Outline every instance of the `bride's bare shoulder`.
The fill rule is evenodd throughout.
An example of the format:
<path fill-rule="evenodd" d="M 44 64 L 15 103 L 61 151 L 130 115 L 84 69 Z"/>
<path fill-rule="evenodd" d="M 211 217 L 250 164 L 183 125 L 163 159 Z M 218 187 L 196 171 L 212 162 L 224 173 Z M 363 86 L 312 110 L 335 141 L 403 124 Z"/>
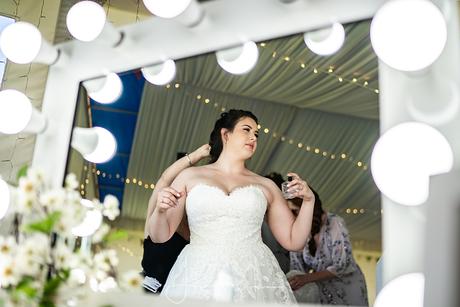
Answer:
<path fill-rule="evenodd" d="M 184 177 L 189 178 L 198 175 L 206 174 L 206 173 L 210 172 L 210 169 L 208 165 L 203 165 L 205 166 L 196 166 L 187 168 L 183 170 L 180 174 L 181 177 Z"/>

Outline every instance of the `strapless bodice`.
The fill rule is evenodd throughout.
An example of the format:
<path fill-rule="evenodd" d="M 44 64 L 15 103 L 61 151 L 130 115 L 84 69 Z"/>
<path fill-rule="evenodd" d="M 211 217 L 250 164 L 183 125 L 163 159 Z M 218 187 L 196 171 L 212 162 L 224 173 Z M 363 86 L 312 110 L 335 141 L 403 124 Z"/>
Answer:
<path fill-rule="evenodd" d="M 190 240 L 192 244 L 210 244 L 217 245 L 224 244 L 227 246 L 236 244 L 241 245 L 250 244 L 261 241 L 261 226 L 267 206 L 267 202 L 264 194 L 260 187 L 256 185 L 248 185 L 236 188 L 227 195 L 221 188 L 210 185 L 199 183 L 192 188 L 187 195 L 186 204 L 186 209 L 191 235 Z"/>

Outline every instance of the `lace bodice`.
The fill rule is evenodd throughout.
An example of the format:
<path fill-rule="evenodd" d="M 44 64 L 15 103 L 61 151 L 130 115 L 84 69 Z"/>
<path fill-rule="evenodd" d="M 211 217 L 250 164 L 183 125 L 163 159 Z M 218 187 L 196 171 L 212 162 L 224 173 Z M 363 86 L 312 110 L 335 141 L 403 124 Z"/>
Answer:
<path fill-rule="evenodd" d="M 191 235 L 190 240 L 192 244 L 224 244 L 227 246 L 250 244 L 261 241 L 261 227 L 267 206 L 267 202 L 264 194 L 259 186 L 255 185 L 248 185 L 236 188 L 231 193 L 227 194 L 221 189 L 217 187 L 201 183 L 194 186 L 188 194 L 186 202 L 186 209 Z"/>

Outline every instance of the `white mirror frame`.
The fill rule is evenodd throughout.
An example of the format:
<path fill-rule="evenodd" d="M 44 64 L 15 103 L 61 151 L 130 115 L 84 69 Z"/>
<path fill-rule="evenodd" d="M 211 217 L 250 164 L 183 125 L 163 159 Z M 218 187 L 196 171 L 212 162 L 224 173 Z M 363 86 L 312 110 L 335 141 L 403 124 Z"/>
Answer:
<path fill-rule="evenodd" d="M 60 60 L 50 68 L 41 111 L 49 118 L 49 128 L 37 137 L 32 164 L 48 173 L 53 185 L 60 186 L 63 181 L 80 81 L 102 76 L 107 70 L 118 73 L 162 62 L 167 59 L 175 60 L 232 47 L 250 40 L 257 42 L 308 31 L 325 26 L 334 21 L 344 24 L 372 17 L 385 0 L 301 0 L 284 2 L 279 0 L 232 0 L 201 3 L 206 18 L 197 26 L 189 28 L 174 20 L 167 20 L 153 17 L 145 21 L 119 28 L 125 38 L 121 45 L 114 48 L 98 42 L 85 43 L 76 41 L 70 41 L 56 46 L 69 55 L 66 61 Z M 428 301 L 434 296 L 438 305 L 449 306 L 445 299 L 455 295 L 439 280 L 430 283 L 430 267 L 439 268 L 439 264 L 424 235 L 432 217 L 428 217 L 423 207 L 403 207 L 382 197 L 383 216 L 383 245 L 384 251 L 383 284 L 406 272 L 424 272 L 427 276 L 427 285 L 436 286 L 437 295 L 427 286 Z M 414 87 L 414 77 L 390 68 L 379 61 L 380 113 L 381 133 L 402 122 L 415 120 L 405 105 Z M 445 16 L 448 29 L 448 39 L 445 49 L 438 60 L 417 78 L 428 78 L 434 74 L 441 75 L 447 80 L 459 86 L 460 82 L 460 45 L 458 37 L 457 4 L 455 0 L 433 0 Z M 454 171 L 460 169 L 460 135 L 460 115 L 456 114 L 450 122 L 435 127 L 445 135 L 454 152 Z M 441 239 L 451 245 L 459 240 L 452 232 L 449 237 Z M 433 195 L 448 193 L 447 185 L 435 185 L 432 189 L 447 189 Z M 446 265 L 458 268 L 453 255 L 449 257 Z M 443 205 L 459 208 L 454 199 Z M 429 199 L 428 205 L 436 205 L 436 199 Z"/>

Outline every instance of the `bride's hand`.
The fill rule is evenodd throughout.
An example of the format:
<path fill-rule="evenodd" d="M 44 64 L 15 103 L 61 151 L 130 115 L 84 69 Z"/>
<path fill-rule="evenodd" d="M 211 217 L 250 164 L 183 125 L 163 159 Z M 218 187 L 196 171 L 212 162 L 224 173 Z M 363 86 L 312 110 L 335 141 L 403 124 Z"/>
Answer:
<path fill-rule="evenodd" d="M 189 155 L 193 164 L 197 163 L 198 162 L 209 155 L 210 154 L 211 146 L 208 144 L 204 144 L 191 153 Z"/>
<path fill-rule="evenodd" d="M 306 201 L 309 201 L 314 200 L 314 195 L 307 183 L 306 181 L 302 180 L 298 174 L 294 173 L 288 173 L 287 176 L 292 176 L 292 180 L 288 185 L 288 192 L 293 194 L 294 198 L 301 198 Z"/>
<path fill-rule="evenodd" d="M 176 190 L 171 187 L 165 187 L 159 191 L 157 199 L 157 206 L 156 206 L 160 212 L 164 212 L 171 208 L 173 208 L 177 207 L 178 203 L 178 199 L 182 196 L 182 193 Z"/>

